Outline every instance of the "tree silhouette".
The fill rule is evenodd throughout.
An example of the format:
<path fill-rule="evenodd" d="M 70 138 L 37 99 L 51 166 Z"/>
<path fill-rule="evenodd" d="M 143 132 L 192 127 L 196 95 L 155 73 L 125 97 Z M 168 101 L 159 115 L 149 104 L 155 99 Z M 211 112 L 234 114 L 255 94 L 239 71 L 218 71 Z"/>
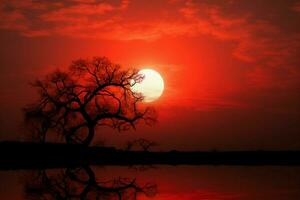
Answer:
<path fill-rule="evenodd" d="M 157 146 L 158 144 L 156 142 L 142 138 L 137 139 L 132 141 L 127 141 L 126 145 L 125 146 L 125 150 L 128 151 L 132 150 L 135 147 L 144 151 L 147 152 L 153 147 Z"/>
<path fill-rule="evenodd" d="M 155 109 L 138 104 L 143 100 L 143 96 L 139 93 L 133 92 L 130 88 L 135 84 L 143 81 L 143 76 L 137 73 L 137 70 L 127 69 L 128 70 L 121 69 L 120 65 L 114 64 L 108 59 L 104 57 L 96 57 L 91 60 L 80 59 L 73 62 L 67 70 L 63 71 L 58 70 L 51 73 L 42 80 L 36 80 L 32 85 L 39 91 L 39 101 L 24 108 L 25 121 L 27 125 L 33 132 L 33 136 L 41 141 L 45 141 L 49 133 L 56 133 L 63 137 L 67 143 L 77 143 L 89 145 L 94 137 L 96 127 L 101 126 L 107 126 L 120 130 L 127 130 L 131 128 L 135 128 L 136 124 L 142 121 L 149 125 L 153 124 L 156 119 Z"/>
<path fill-rule="evenodd" d="M 157 189 L 156 184 L 147 183 L 143 186 L 138 185 L 135 178 L 118 178 L 106 181 L 99 181 L 91 168 L 87 166 L 88 167 L 72 168 L 62 169 L 57 172 L 42 170 L 38 171 L 38 173 L 31 174 L 29 178 L 25 180 L 25 198 L 30 200 L 55 199 L 67 200 L 84 199 L 86 200 L 91 199 L 116 200 L 114 199 L 125 200 L 136 200 L 139 194 L 143 194 L 149 197 L 156 195 Z"/>

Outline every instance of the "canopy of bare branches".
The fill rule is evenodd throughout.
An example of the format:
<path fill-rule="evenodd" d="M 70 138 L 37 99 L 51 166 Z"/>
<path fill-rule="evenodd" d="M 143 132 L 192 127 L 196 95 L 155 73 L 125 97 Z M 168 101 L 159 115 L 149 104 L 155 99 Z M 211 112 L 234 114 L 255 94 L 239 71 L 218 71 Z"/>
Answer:
<path fill-rule="evenodd" d="M 36 80 L 32 85 L 39 91 L 39 98 L 38 102 L 24 108 L 25 118 L 25 122 L 32 131 L 35 137 L 42 141 L 46 140 L 48 134 L 53 133 L 59 134 L 67 143 L 77 143 L 89 145 L 94 137 L 96 127 L 101 126 L 107 126 L 120 130 L 127 130 L 131 128 L 135 128 L 136 124 L 142 121 L 149 125 L 153 124 L 156 119 L 155 109 L 139 104 L 143 99 L 142 95 L 131 90 L 133 85 L 142 81 L 143 77 L 136 70 L 132 69 L 123 70 L 119 65 L 113 63 L 108 59 L 104 57 L 96 57 L 91 60 L 80 59 L 73 62 L 68 69 L 64 71 L 58 70 L 48 75 L 43 79 Z"/>

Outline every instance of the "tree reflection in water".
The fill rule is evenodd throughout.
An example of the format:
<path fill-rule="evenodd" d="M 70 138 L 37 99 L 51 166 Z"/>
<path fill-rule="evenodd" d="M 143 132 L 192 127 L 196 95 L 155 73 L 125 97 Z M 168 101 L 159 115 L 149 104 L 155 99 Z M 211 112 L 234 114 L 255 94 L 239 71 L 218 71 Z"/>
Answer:
<path fill-rule="evenodd" d="M 42 170 L 35 172 L 33 176 L 28 177 L 25 183 L 25 199 L 32 200 L 53 200 L 51 199 L 60 200 L 92 200 L 136 200 L 141 194 L 149 197 L 156 196 L 157 188 L 155 184 L 148 183 L 142 186 L 138 185 L 135 179 L 123 178 L 120 177 L 109 181 L 98 181 L 94 172 L 90 167 L 81 167 L 79 168 L 71 168 L 63 169 L 58 172 L 54 170 Z"/>

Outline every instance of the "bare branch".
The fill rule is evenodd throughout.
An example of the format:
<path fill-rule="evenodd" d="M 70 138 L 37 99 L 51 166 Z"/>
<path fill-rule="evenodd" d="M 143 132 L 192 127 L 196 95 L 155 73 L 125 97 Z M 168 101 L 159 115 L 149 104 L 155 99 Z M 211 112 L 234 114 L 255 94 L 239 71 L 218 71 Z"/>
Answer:
<path fill-rule="evenodd" d="M 31 128 L 36 130 L 34 135 L 38 135 L 44 142 L 51 131 L 59 134 L 65 138 L 66 142 L 75 143 L 90 144 L 94 136 L 96 127 L 99 126 L 108 126 L 116 129 L 120 131 L 135 128 L 138 123 L 143 121 L 148 125 L 152 125 L 156 120 L 156 112 L 151 108 L 139 106 L 143 99 L 142 95 L 134 92 L 130 89 L 133 85 L 142 81 L 144 77 L 139 74 L 137 70 L 131 69 L 124 70 L 118 65 L 113 63 L 105 57 L 96 57 L 91 60 L 80 59 L 73 61 L 68 70 L 64 71 L 57 70 L 45 77 L 44 79 L 35 81 L 31 85 L 37 89 L 39 93 L 39 100 L 34 104 L 25 108 L 24 111 L 26 123 L 31 124 Z"/>

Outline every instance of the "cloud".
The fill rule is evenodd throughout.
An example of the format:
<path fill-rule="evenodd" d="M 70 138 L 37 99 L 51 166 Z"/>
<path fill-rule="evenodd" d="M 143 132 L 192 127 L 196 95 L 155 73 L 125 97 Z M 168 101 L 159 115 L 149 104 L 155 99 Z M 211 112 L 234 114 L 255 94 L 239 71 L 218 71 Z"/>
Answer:
<path fill-rule="evenodd" d="M 292 7 L 292 11 L 293 10 L 300 13 L 300 2 L 295 3 Z"/>
<path fill-rule="evenodd" d="M 129 2 L 128 0 L 123 0 L 116 4 L 114 4 L 103 2 L 99 2 L 92 0 L 77 0 L 60 2 L 50 1 L 33 1 L 29 0 L 19 1 L 14 0 L 10 1 L 5 0 L 0 2 L 0 8 L 1 12 L 0 17 L 0 29 L 17 31 L 25 36 L 32 37 L 50 35 L 64 35 L 76 37 L 100 37 L 103 35 L 97 34 L 90 34 L 96 30 L 100 31 L 104 26 L 108 26 L 107 22 L 111 22 L 116 19 L 117 13 L 127 9 Z M 115 25 L 118 21 L 114 21 Z"/>
<path fill-rule="evenodd" d="M 300 52 L 300 30 L 291 31 L 287 28 L 282 28 L 278 22 L 269 18 L 253 9 L 243 9 L 243 3 L 239 1 L 220 2 L 179 0 L 153 2 L 150 9 L 148 4 L 137 1 L 99 2 L 95 0 L 71 0 L 62 2 L 50 1 L 33 1 L 29 0 L 19 1 L 11 1 L 5 0 L 0 3 L 1 12 L 0 17 L 0 29 L 17 31 L 24 36 L 32 37 L 58 35 L 79 38 L 87 38 L 117 40 L 141 40 L 152 41 L 167 36 L 173 36 L 198 37 L 202 35 L 209 35 L 215 39 L 235 44 L 232 54 L 234 57 L 247 63 L 252 63 L 252 68 L 247 75 L 249 86 L 268 88 L 293 85 L 299 80 L 299 68 L 300 62 L 297 56 Z M 281 7 L 275 7 L 272 16 L 280 15 Z M 292 5 L 294 11 L 299 11 L 299 3 Z M 290 4 L 286 3 L 286 7 L 292 13 Z M 269 5 L 262 8 L 267 9 Z"/>
<path fill-rule="evenodd" d="M 294 32 L 281 28 L 278 23 L 262 18 L 258 18 L 248 11 L 241 12 L 237 9 L 235 15 L 233 11 L 228 15 L 228 9 L 221 5 L 213 5 L 205 3 L 191 3 L 189 0 L 180 11 L 186 19 L 195 24 L 193 29 L 203 34 L 208 34 L 218 39 L 226 41 L 231 41 L 237 44 L 232 53 L 237 58 L 245 62 L 252 63 L 253 68 L 249 73 L 248 77 L 250 86 L 267 88 L 278 87 L 283 88 L 291 85 L 300 84 L 299 68 L 300 62 L 297 55 L 300 53 L 300 30 Z"/>

